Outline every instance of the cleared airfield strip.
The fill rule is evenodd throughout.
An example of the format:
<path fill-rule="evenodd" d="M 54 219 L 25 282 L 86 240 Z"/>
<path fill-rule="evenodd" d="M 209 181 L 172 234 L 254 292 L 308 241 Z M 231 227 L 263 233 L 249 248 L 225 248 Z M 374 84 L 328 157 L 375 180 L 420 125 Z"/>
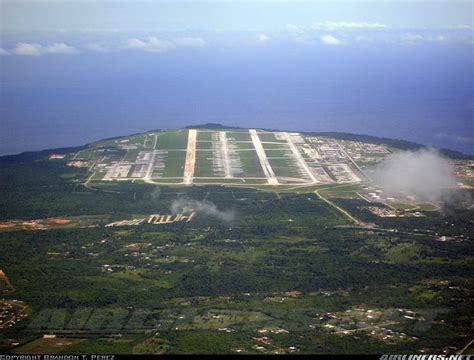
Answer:
<path fill-rule="evenodd" d="M 269 184 L 272 185 L 278 185 L 279 183 L 271 166 L 266 155 L 266 154 L 255 129 L 248 129 L 255 149 L 261 165 Z"/>
<path fill-rule="evenodd" d="M 227 178 L 233 178 L 232 171 L 230 164 L 230 160 L 228 152 L 228 146 L 226 132 L 224 131 L 220 131 L 219 133 L 219 137 L 221 146 L 225 176 Z"/>
<path fill-rule="evenodd" d="M 150 159 L 148 164 L 148 168 L 145 177 L 142 179 L 147 183 L 154 183 L 152 179 L 151 180 L 154 166 L 155 158 L 157 151 L 155 150 L 154 149 L 150 157 Z"/>
<path fill-rule="evenodd" d="M 183 178 L 185 184 L 192 184 L 194 173 L 196 158 L 196 146 L 197 130 L 191 128 L 188 133 L 188 140 L 187 147 L 185 164 L 184 169 L 184 180 Z"/>
<path fill-rule="evenodd" d="M 293 142 L 289 133 L 285 132 L 281 133 L 283 134 L 287 141 L 289 145 L 291 150 L 298 161 L 300 165 L 306 172 L 309 176 L 311 180 L 313 183 L 317 183 L 318 181 L 311 171 L 311 170 Z"/>

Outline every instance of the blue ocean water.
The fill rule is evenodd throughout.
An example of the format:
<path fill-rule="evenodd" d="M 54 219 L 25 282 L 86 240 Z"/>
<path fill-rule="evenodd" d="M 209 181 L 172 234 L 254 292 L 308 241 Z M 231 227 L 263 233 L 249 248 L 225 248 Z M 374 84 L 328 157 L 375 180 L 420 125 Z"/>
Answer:
<path fill-rule="evenodd" d="M 310 131 L 341 131 L 403 139 L 474 154 L 474 129 L 473 124 L 474 102 L 473 88 L 474 80 L 472 46 L 460 45 L 377 46 L 305 47 L 288 47 L 281 44 L 267 47 L 182 49 L 162 54 L 140 52 L 84 53 L 73 55 L 47 55 L 39 57 L 15 56 L 2 56 L 0 67 L 1 92 L 0 97 L 0 154 L 82 144 L 103 138 L 148 130 L 214 122 L 234 126 L 271 128 Z"/>

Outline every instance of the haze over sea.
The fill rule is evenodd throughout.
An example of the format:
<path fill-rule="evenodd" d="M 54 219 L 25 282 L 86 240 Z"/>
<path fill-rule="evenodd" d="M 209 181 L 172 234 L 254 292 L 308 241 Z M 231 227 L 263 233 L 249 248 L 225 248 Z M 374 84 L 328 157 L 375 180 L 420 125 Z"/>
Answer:
<path fill-rule="evenodd" d="M 165 30 L 113 30 L 114 26 L 124 23 L 117 14 L 105 19 L 110 30 L 79 30 L 80 26 L 91 23 L 90 16 L 82 23 L 73 16 L 77 10 L 66 8 L 57 14 L 57 25 L 43 12 L 46 5 L 26 10 L 7 0 L 4 10 L 12 16 L 4 18 L 5 27 L 0 48 L 0 155 L 41 149 L 85 144 L 103 138 L 162 128 L 174 128 L 211 122 L 232 126 L 310 131 L 328 131 L 349 132 L 402 139 L 474 154 L 474 94 L 472 15 L 465 14 L 470 2 L 459 2 L 452 14 L 442 8 L 423 17 L 425 24 L 401 24 L 414 10 L 406 4 L 392 3 L 390 11 L 382 7 L 368 20 L 356 19 L 369 11 L 353 10 L 347 17 L 356 20 L 351 22 L 332 22 L 307 16 L 303 5 L 284 8 L 279 13 L 273 6 L 271 15 L 244 22 L 252 12 L 236 14 L 244 5 L 235 5 L 234 12 L 217 11 L 212 18 L 202 12 L 194 20 L 189 18 L 192 10 L 165 2 L 160 11 L 174 11 L 176 19 L 190 22 L 188 27 L 180 23 L 164 26 Z M 216 29 L 221 15 L 231 20 L 229 13 L 242 22 L 227 29 Z M 325 13 L 318 10 L 321 18 L 334 19 L 333 5 L 328 4 Z M 127 23 L 133 29 L 149 15 L 142 3 L 140 21 Z M 111 6 L 108 2 L 97 1 L 98 6 Z M 71 23 L 75 28 L 60 29 Z M 201 18 L 206 20 L 207 29 L 200 22 Z M 123 2 L 133 8 L 134 2 Z M 164 22 L 172 17 L 163 15 Z M 297 24 L 285 24 L 285 19 Z M 92 7 L 84 5 L 84 12 Z"/>

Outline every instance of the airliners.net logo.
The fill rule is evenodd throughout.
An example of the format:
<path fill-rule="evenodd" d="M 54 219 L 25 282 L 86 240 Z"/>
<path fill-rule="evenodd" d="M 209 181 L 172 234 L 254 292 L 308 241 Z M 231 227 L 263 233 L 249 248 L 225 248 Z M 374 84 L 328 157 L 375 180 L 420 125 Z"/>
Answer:
<path fill-rule="evenodd" d="M 430 355 L 426 354 L 414 355 L 403 355 L 382 355 L 379 360 L 474 360 L 474 356 L 470 355 L 443 355 L 445 354 L 437 355 Z"/>

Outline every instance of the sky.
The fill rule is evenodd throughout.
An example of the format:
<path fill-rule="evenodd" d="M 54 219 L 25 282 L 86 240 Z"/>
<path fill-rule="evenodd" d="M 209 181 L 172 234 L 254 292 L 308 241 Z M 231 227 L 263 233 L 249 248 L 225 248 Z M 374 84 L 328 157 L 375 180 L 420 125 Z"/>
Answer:
<path fill-rule="evenodd" d="M 455 0 L 433 1 L 426 0 L 410 1 L 406 0 L 350 1 L 190 1 L 131 1 L 115 0 L 91 1 L 87 0 L 77 1 L 68 0 L 44 1 L 2 0 L 2 32 L 75 31 L 181 31 L 273 31 L 284 30 L 287 24 L 308 28 L 319 22 L 332 21 L 343 21 L 357 23 L 379 23 L 391 28 L 400 29 L 446 28 L 472 24 L 472 1 Z"/>
<path fill-rule="evenodd" d="M 271 127 L 311 131 L 346 131 L 399 138 L 474 153 L 473 36 L 473 2 L 460 0 L 414 1 L 401 0 L 391 1 L 178 1 L 64 0 L 48 1 L 0 0 L 0 154 L 5 154 L 68 145 L 77 145 L 105 137 L 141 131 L 215 121 L 229 125 Z"/>

